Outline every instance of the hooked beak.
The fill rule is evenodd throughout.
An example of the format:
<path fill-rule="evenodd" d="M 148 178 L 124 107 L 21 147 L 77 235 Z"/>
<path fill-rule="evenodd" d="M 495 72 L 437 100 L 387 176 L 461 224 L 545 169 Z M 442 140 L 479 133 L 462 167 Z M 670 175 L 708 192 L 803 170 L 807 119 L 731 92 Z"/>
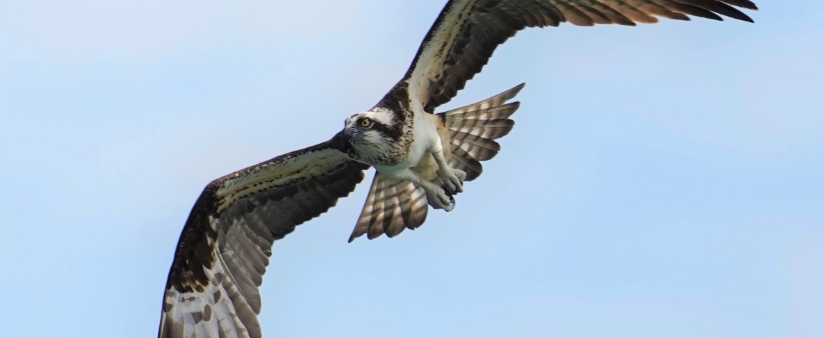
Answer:
<path fill-rule="evenodd" d="M 330 141 L 329 140 L 330 143 L 338 146 L 342 149 L 344 149 L 348 146 L 350 142 L 349 141 L 351 138 L 351 131 L 348 130 L 348 128 L 343 128 L 345 129 L 341 131 L 334 135 Z"/>

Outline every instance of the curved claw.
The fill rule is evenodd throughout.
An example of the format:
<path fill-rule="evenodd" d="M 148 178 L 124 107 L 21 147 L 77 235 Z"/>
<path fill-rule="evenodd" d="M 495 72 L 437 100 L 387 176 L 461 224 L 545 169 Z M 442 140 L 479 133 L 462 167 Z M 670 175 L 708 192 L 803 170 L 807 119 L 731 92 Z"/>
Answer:
<path fill-rule="evenodd" d="M 448 196 L 449 199 L 448 208 L 444 208 L 447 212 L 453 210 L 456 205 L 456 201 L 453 194 L 448 190 L 446 189 L 444 189 L 444 193 Z"/>
<path fill-rule="evenodd" d="M 456 202 L 452 194 L 448 190 L 441 187 L 435 186 L 432 192 L 427 192 L 427 196 L 430 204 L 434 209 L 442 209 L 448 212 L 453 210 L 456 204 Z"/>
<path fill-rule="evenodd" d="M 447 205 L 443 208 L 446 212 L 448 212 L 452 211 L 455 207 L 456 205 L 456 201 L 452 195 L 450 193 L 448 196 L 448 203 L 444 203 Z"/>

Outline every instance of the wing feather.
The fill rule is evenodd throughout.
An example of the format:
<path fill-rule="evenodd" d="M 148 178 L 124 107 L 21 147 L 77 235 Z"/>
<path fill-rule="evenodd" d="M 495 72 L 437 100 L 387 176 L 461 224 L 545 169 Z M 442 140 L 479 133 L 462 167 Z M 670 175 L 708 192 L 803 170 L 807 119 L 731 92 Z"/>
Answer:
<path fill-rule="evenodd" d="M 286 154 L 215 180 L 206 187 L 193 208 L 181 235 L 167 282 L 158 336 L 162 338 L 214 338 L 219 337 L 260 338 L 261 330 L 257 317 L 262 305 L 259 289 L 268 265 L 272 244 L 294 230 L 296 226 L 327 211 L 339 198 L 347 196 L 363 178 L 363 172 L 368 166 L 350 160 L 344 145 L 336 137 L 331 140 L 309 148 Z"/>
<path fill-rule="evenodd" d="M 377 105 L 383 107 L 392 107 L 402 98 L 415 111 L 419 109 L 433 114 L 436 107 L 450 101 L 487 63 L 496 48 L 525 27 L 558 26 L 562 21 L 581 26 L 591 26 L 595 24 L 616 24 L 633 26 L 637 23 L 656 23 L 659 17 L 677 20 L 689 20 L 691 16 L 720 20 L 724 16 L 744 21 L 753 22 L 751 18 L 735 7 L 757 10 L 757 6 L 749 0 L 449 0 L 426 35 L 405 76 Z"/>

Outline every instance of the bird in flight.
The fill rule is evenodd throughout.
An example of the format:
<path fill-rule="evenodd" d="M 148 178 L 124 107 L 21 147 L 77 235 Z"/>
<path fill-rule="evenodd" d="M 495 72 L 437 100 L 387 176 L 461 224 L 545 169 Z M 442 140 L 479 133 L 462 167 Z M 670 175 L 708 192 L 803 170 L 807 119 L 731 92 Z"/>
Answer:
<path fill-rule="evenodd" d="M 462 192 L 464 183 L 478 177 L 482 171 L 481 161 L 489 160 L 499 152 L 501 146 L 494 140 L 508 134 L 515 123 L 509 118 L 519 107 L 519 102 L 508 102 L 523 88 L 523 84 L 488 99 L 460 108 L 435 114 L 435 109 L 451 100 L 488 61 L 496 47 L 524 28 L 558 26 L 564 22 L 580 26 L 600 24 L 634 25 L 638 23 L 654 23 L 660 18 L 689 21 L 691 16 L 719 20 L 724 16 L 750 22 L 751 18 L 735 7 L 758 10 L 750 0 L 449 0 L 426 35 L 406 74 L 372 109 L 347 117 L 343 130 L 322 143 L 286 154 L 216 179 L 207 185 L 195 203 L 182 231 L 168 276 L 163 302 L 158 338 L 260 338 L 262 334 L 257 315 L 262 307 L 259 288 L 268 263 L 273 243 L 292 232 L 296 226 L 325 212 L 341 198 L 347 196 L 364 177 L 364 170 L 373 166 L 376 170 L 368 196 L 349 241 L 365 234 L 370 239 L 385 235 L 392 237 L 422 225 L 430 208 L 450 211 L 456 206 L 455 195 Z"/>

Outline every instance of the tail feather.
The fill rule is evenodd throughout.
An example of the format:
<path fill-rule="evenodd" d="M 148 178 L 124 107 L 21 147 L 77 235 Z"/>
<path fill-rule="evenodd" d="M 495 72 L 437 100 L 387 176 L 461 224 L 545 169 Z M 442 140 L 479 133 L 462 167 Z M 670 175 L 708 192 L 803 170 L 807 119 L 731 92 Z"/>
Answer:
<path fill-rule="evenodd" d="M 514 88 L 480 102 L 445 112 L 440 114 L 444 120 L 444 125 L 450 132 L 451 157 L 448 164 L 454 168 L 462 170 L 467 173 L 466 181 L 472 181 L 482 173 L 482 166 L 480 162 L 494 158 L 500 150 L 500 146 L 495 140 L 508 134 L 514 126 L 514 121 L 508 118 L 519 108 L 520 102 L 505 103 L 515 97 L 525 84 L 522 83 Z"/>
<path fill-rule="evenodd" d="M 376 172 L 370 191 L 359 218 L 348 241 L 351 242 L 356 238 L 366 234 L 370 240 L 385 234 L 390 238 L 398 235 L 405 229 L 413 230 L 422 225 L 426 218 L 428 209 L 428 201 L 424 190 L 410 182 L 391 179 L 381 174 Z"/>

